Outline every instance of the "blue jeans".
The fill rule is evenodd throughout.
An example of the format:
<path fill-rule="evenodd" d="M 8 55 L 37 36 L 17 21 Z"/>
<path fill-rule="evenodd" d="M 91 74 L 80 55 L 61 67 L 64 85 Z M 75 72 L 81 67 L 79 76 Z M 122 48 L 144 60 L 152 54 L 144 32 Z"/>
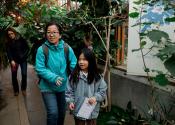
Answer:
<path fill-rule="evenodd" d="M 65 91 L 63 92 L 54 92 L 56 93 L 48 92 L 42 92 L 43 101 L 44 101 L 47 112 L 47 125 L 64 125 L 64 122 L 66 110 L 66 104 L 65 95 Z"/>

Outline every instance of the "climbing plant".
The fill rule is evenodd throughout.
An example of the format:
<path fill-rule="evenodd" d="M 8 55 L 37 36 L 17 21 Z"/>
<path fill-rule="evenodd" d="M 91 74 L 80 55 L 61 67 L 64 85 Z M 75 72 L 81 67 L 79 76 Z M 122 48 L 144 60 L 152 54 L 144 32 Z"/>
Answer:
<path fill-rule="evenodd" d="M 174 1 L 160 0 L 136 0 L 133 2 L 136 5 L 133 7 L 133 11 L 128 15 L 132 18 L 134 18 L 138 19 L 137 24 L 133 25 L 139 27 L 139 32 L 138 30 L 139 38 L 139 43 L 140 47 L 133 50 L 132 49 L 133 52 L 138 51 L 142 52 L 141 53 L 142 58 L 145 71 L 147 75 L 147 77 L 152 89 L 151 103 L 150 107 L 151 115 L 150 123 L 151 125 L 151 120 L 155 120 L 159 116 L 161 120 L 158 122 L 163 125 L 168 124 L 173 125 L 173 122 L 168 118 L 168 114 L 166 114 L 161 105 L 159 102 L 159 98 L 158 100 L 155 91 L 155 83 L 159 83 L 159 85 L 164 86 L 168 84 L 169 83 L 168 78 L 173 77 L 174 77 L 174 71 L 173 67 L 174 61 L 174 48 L 175 50 L 174 42 L 170 39 L 168 34 L 164 31 L 159 28 L 164 24 L 168 24 L 171 23 L 175 21 L 174 9 L 174 5 L 175 5 Z M 156 54 L 153 56 L 156 56 L 162 60 L 162 62 L 165 66 L 168 72 L 164 72 L 159 70 L 160 69 L 154 70 L 153 70 L 148 67 L 147 68 L 147 63 L 145 60 L 145 56 L 150 53 L 153 49 L 154 49 L 158 50 Z M 148 14 L 147 9 L 146 11 L 145 6 L 150 6 L 150 8 L 156 6 L 154 5 L 161 6 L 161 10 L 162 8 L 161 14 L 159 14 L 155 17 L 151 12 L 146 18 L 146 14 Z M 151 46 L 147 52 L 148 53 L 144 53 L 144 50 L 149 41 L 151 41 L 152 46 Z M 150 72 L 157 72 L 157 75 L 153 78 L 150 74 Z"/>

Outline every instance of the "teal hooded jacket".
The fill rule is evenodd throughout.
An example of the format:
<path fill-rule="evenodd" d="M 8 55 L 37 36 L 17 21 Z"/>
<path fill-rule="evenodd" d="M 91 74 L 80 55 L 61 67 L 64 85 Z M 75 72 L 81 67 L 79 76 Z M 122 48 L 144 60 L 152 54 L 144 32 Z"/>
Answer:
<path fill-rule="evenodd" d="M 67 65 L 65 56 L 64 51 L 64 41 L 62 40 L 61 39 L 57 45 L 55 45 L 47 41 L 44 44 L 48 47 L 48 51 L 47 64 L 45 64 L 45 57 L 42 46 L 39 47 L 37 51 L 36 58 L 35 66 L 35 70 L 38 76 L 40 76 L 40 80 L 39 87 L 42 93 L 43 92 L 60 92 L 65 91 L 67 80 L 68 76 L 66 68 Z M 77 61 L 77 60 L 72 48 L 69 45 L 69 54 L 68 58 L 70 63 L 69 66 L 72 71 L 76 65 Z M 57 87 L 56 82 L 59 77 L 63 78 L 62 83 L 59 87 L 58 85 Z"/>

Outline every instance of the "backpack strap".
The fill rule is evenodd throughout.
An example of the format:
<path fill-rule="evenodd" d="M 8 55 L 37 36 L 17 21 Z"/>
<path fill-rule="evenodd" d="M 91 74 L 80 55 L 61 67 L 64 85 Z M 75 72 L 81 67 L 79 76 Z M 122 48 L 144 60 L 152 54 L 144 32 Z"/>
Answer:
<path fill-rule="evenodd" d="M 68 76 L 71 72 L 70 67 L 69 54 L 69 46 L 65 41 L 64 44 L 64 52 L 67 65 L 66 69 L 68 74 Z"/>
<path fill-rule="evenodd" d="M 49 51 L 47 46 L 44 44 L 42 44 L 42 47 L 45 58 L 45 66 L 47 66 L 48 56 L 48 51 Z M 42 78 L 39 76 L 37 77 L 39 78 L 37 83 L 40 84 L 40 82 Z"/>
<path fill-rule="evenodd" d="M 64 51 L 65 57 L 67 64 L 69 61 L 69 45 L 66 43 L 64 43 Z"/>
<path fill-rule="evenodd" d="M 45 67 L 47 65 L 48 59 L 48 51 L 49 53 L 48 47 L 44 44 L 42 44 L 42 47 L 45 58 Z"/>

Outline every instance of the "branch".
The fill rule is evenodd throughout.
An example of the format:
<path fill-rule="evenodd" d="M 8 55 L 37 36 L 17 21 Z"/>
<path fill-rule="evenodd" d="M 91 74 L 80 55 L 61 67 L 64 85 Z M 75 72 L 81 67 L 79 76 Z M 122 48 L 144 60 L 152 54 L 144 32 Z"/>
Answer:
<path fill-rule="evenodd" d="M 93 23 L 91 21 L 85 24 L 91 24 L 97 33 L 100 38 L 100 40 L 101 40 L 104 47 L 107 53 L 107 49 L 103 39 L 102 38 L 99 32 Z"/>

